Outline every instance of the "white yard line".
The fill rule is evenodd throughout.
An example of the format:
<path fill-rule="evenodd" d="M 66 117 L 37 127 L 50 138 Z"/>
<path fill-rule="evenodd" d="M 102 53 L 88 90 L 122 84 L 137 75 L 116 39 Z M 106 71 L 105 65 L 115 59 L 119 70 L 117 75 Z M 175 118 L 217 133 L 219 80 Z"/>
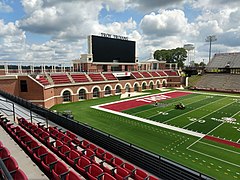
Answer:
<path fill-rule="evenodd" d="M 207 143 L 203 142 L 199 142 L 199 143 L 208 145 L 209 146 L 210 146 L 220 149 L 231 152 L 232 153 L 239 154 L 240 156 L 240 152 L 233 151 L 228 149 L 217 146 Z"/>
<path fill-rule="evenodd" d="M 169 119 L 169 120 L 163 122 L 165 123 L 177 118 L 192 112 L 196 110 L 201 109 L 203 107 L 207 106 L 211 104 L 219 101 L 224 99 L 225 98 L 221 99 L 220 99 L 207 104 L 203 106 L 201 106 L 197 108 L 182 114 L 174 117 L 174 118 Z"/>
<path fill-rule="evenodd" d="M 226 107 L 236 102 L 232 102 L 224 106 L 222 106 L 222 107 L 217 109 L 214 111 L 212 111 L 212 112 L 205 115 L 200 118 L 199 120 L 201 120 L 206 117 L 213 113 L 214 113 L 220 110 L 221 109 Z M 196 122 L 191 122 L 191 123 L 183 127 L 184 128 L 185 128 L 190 125 Z"/>
<path fill-rule="evenodd" d="M 114 114 L 129 118 L 133 120 L 139 121 L 153 125 L 164 128 L 179 132 L 201 138 L 205 136 L 205 134 L 200 133 L 188 130 L 173 126 L 161 123 L 146 119 L 139 117 L 134 116 L 129 114 L 126 114 L 124 113 L 111 110 L 100 107 L 101 106 L 103 106 L 101 105 L 99 106 L 92 106 L 90 107 L 98 110 L 100 110 Z"/>
<path fill-rule="evenodd" d="M 226 161 L 222 159 L 218 158 L 215 157 L 201 152 L 194 150 L 189 148 L 188 150 L 192 151 L 199 154 L 212 158 L 223 162 L 237 167 L 240 167 L 240 165 Z"/>
<path fill-rule="evenodd" d="M 240 143 L 240 139 L 238 139 L 237 143 Z"/>
<path fill-rule="evenodd" d="M 215 130 L 223 124 L 225 123 L 223 122 L 217 126 L 206 134 L 207 135 L 214 131 Z M 239 113 L 240 111 L 238 111 L 238 112 L 231 116 L 232 117 L 233 117 Z"/>

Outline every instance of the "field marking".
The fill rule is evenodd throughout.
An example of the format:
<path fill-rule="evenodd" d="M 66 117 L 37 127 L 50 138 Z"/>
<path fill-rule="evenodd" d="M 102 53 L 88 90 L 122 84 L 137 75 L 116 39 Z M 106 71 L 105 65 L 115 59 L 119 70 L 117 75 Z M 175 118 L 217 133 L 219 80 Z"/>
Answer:
<path fill-rule="evenodd" d="M 172 120 L 187 114 L 194 111 L 206 106 L 221 100 L 226 99 L 224 98 L 217 100 L 209 103 L 203 106 L 201 106 L 197 108 L 187 112 L 180 115 L 176 116 L 175 117 L 163 122 L 164 123 L 171 121 L 172 121 Z"/>
<path fill-rule="evenodd" d="M 92 108 L 103 111 L 114 114 L 125 117 L 129 118 L 133 120 L 142 122 L 153 125 L 164 128 L 179 132 L 190 135 L 197 137 L 203 138 L 206 135 L 201 133 L 188 130 L 177 127 L 162 123 L 153 121 L 151 120 L 139 117 L 124 113 L 100 107 L 103 105 L 98 105 L 96 106 L 91 106 L 91 108 Z"/>
<path fill-rule="evenodd" d="M 204 100 L 205 98 L 204 99 L 201 99 L 190 103 L 185 105 L 189 105 Z M 155 114 L 155 115 L 150 116 L 146 118 L 151 118 L 158 115 L 158 114 Z M 167 111 L 164 111 L 164 112 L 170 112 L 170 111 L 174 111 L 174 109 L 171 109 Z M 190 98 L 187 98 L 187 99 L 190 99 Z M 182 100 L 183 101 L 186 99 Z M 192 98 L 192 97 L 191 97 Z M 165 122 L 165 121 L 164 122 Z"/>
<path fill-rule="evenodd" d="M 208 135 L 212 132 L 218 128 L 223 124 L 225 123 L 223 122 L 217 126 L 213 129 L 211 130 L 207 133 L 205 134 Z M 232 117 L 233 117 L 239 113 L 240 111 L 238 111 L 238 112 L 231 116 Z"/>
<path fill-rule="evenodd" d="M 231 150 L 218 146 L 214 145 L 204 142 L 199 141 L 199 143 L 205 144 L 210 146 L 214 146 L 213 147 L 221 149 L 227 151 L 237 154 L 240 154 L 240 152 L 238 152 Z"/>
<path fill-rule="evenodd" d="M 222 159 L 209 155 L 195 150 L 189 148 L 188 150 L 192 151 L 196 153 L 198 153 L 205 156 L 215 159 L 219 161 L 221 161 L 228 164 L 238 167 L 240 167 L 240 165 L 226 161 Z"/>
<path fill-rule="evenodd" d="M 240 143 L 240 139 L 238 139 L 237 143 Z"/>
<path fill-rule="evenodd" d="M 205 115 L 198 119 L 201 120 L 206 117 L 213 113 L 214 113 L 220 110 L 221 109 L 226 107 L 236 102 L 232 102 L 224 106 L 221 107 L 221 108 L 214 110 L 216 111 L 211 111 L 211 112 Z M 189 124 L 183 127 L 184 128 L 192 124 L 197 122 L 198 121 L 193 121 L 195 122 L 192 122 Z M 224 98 L 223 97 L 223 99 L 224 99 Z M 238 113 L 237 112 L 237 114 L 238 114 Z M 234 115 L 235 117 L 235 114 Z"/>

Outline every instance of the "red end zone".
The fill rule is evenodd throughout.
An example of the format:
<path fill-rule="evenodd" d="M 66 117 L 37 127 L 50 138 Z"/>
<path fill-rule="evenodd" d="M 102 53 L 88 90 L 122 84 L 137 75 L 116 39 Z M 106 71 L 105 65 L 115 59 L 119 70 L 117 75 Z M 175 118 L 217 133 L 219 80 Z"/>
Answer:
<path fill-rule="evenodd" d="M 231 146 L 238 148 L 240 148 L 240 144 L 238 143 L 227 140 L 226 140 L 219 138 L 207 135 L 203 138 L 205 139 L 217 142 L 223 144 Z"/>
<path fill-rule="evenodd" d="M 156 100 L 159 101 L 174 98 L 191 94 L 191 92 L 168 92 L 170 93 L 158 94 L 152 95 L 150 96 L 140 97 L 136 99 L 126 101 L 118 102 L 111 104 L 100 106 L 100 107 L 116 111 L 121 111 L 126 110 L 137 107 L 145 105 L 154 103 Z"/>

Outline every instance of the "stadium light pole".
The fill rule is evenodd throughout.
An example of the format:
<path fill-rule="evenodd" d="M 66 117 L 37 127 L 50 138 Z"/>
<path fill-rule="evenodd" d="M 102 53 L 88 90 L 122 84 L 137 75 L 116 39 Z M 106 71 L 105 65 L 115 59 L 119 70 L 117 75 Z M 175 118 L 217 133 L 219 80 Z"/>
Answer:
<path fill-rule="evenodd" d="M 212 42 L 218 41 L 217 40 L 217 39 L 215 35 L 209 35 L 211 36 L 207 36 L 205 41 L 208 42 L 209 42 L 209 61 L 210 63 L 211 55 L 211 50 Z"/>

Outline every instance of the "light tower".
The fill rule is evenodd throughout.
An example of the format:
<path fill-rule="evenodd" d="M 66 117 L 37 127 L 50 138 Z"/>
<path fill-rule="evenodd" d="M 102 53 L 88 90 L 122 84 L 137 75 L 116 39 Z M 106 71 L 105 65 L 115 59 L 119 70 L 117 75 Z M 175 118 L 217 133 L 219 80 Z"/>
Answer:
<path fill-rule="evenodd" d="M 193 44 L 186 44 L 182 47 L 186 50 L 187 50 L 188 62 L 189 66 L 190 65 L 191 55 L 190 56 L 190 51 L 194 50 L 195 48 Z"/>
<path fill-rule="evenodd" d="M 210 63 L 211 55 L 211 48 L 212 42 L 218 41 L 217 40 L 217 39 L 215 35 L 209 35 L 211 36 L 207 36 L 205 41 L 208 42 L 209 42 L 209 61 Z"/>

